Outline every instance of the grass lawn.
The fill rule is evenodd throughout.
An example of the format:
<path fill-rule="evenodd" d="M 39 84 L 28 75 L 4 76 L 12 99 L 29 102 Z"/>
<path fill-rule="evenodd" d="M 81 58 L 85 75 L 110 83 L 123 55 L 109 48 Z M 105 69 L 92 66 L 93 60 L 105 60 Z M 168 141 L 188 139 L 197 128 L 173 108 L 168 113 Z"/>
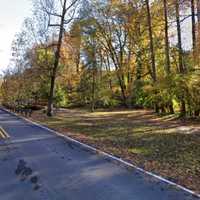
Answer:
<path fill-rule="evenodd" d="M 121 157 L 125 160 L 129 161 L 134 164 L 147 170 L 163 176 L 170 180 L 180 184 L 200 193 L 200 124 L 197 122 L 186 122 L 176 119 L 174 115 L 161 117 L 156 115 L 151 111 L 145 110 L 125 110 L 111 111 L 101 110 L 91 113 L 85 110 L 76 109 L 68 110 L 62 110 L 58 111 L 57 115 L 51 118 L 46 117 L 41 111 L 35 112 L 32 117 L 36 121 L 46 125 L 67 135 L 105 151 Z"/>

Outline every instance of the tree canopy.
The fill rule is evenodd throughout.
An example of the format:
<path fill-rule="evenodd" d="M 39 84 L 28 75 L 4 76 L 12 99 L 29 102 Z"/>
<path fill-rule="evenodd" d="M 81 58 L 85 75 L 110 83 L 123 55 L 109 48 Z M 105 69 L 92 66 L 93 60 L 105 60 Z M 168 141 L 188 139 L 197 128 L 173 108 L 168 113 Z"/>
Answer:
<path fill-rule="evenodd" d="M 16 34 L 12 49 L 12 58 L 1 87 L 1 92 L 4 104 L 15 105 L 18 101 L 40 104 L 48 104 L 48 114 L 51 115 L 52 105 L 59 106 L 90 106 L 92 112 L 95 108 L 104 107 L 123 106 L 137 108 L 152 108 L 161 113 L 171 113 L 178 112 L 182 115 L 199 116 L 200 112 L 200 81 L 199 77 L 200 21 L 200 4 L 198 0 L 159 0 L 155 1 L 143 0 L 103 0 L 99 1 L 93 0 L 66 0 L 62 1 L 48 0 L 33 0 L 33 16 L 29 16 L 24 22 L 21 32 Z M 184 25 L 193 27 L 184 33 Z"/>

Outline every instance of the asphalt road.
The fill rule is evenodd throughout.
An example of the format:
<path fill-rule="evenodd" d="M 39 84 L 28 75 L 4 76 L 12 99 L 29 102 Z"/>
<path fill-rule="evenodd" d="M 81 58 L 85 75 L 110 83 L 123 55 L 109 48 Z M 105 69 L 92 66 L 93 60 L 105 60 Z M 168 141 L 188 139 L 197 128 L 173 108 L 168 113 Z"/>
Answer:
<path fill-rule="evenodd" d="M 104 155 L 96 154 L 85 147 L 56 135 L 52 132 L 37 126 L 4 111 L 0 109 L 0 124 L 6 131 L 10 135 L 9 139 L 0 141 L 0 200 L 195 200 L 200 199 L 184 191 L 159 180 L 154 177 L 145 174 L 135 169 L 128 168 L 124 165 L 117 162 L 109 158 Z"/>

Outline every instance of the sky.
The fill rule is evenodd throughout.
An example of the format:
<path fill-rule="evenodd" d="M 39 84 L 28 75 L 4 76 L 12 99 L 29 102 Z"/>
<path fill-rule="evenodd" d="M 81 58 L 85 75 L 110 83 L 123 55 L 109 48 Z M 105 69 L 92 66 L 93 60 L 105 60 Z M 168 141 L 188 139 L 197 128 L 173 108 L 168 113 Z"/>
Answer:
<path fill-rule="evenodd" d="M 0 74 L 5 70 L 9 62 L 11 49 L 11 45 L 12 41 L 14 38 L 15 33 L 19 32 L 23 22 L 24 18 L 28 17 L 31 13 L 31 0 L 0 0 Z"/>
<path fill-rule="evenodd" d="M 0 75 L 6 69 L 9 63 L 9 60 L 11 56 L 11 44 L 14 38 L 15 33 L 19 32 L 22 25 L 23 21 L 26 17 L 30 16 L 31 12 L 31 0 L 0 0 Z M 192 46 L 191 45 L 191 34 L 189 34 L 191 31 L 191 26 L 189 22 L 184 22 L 186 23 L 182 26 L 183 36 L 183 46 L 187 49 Z M 171 43 L 176 43 L 176 40 L 175 41 Z"/>

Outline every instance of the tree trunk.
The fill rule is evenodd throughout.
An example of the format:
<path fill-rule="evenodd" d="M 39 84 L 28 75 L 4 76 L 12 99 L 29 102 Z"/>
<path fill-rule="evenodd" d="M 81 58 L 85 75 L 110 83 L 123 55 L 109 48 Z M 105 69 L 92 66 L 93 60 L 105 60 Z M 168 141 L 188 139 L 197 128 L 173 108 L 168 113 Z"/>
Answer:
<path fill-rule="evenodd" d="M 164 13 L 165 29 L 165 62 L 166 62 L 165 66 L 166 74 L 169 76 L 171 72 L 170 54 L 169 49 L 169 38 L 168 31 L 169 33 L 168 28 L 168 13 L 167 4 L 167 0 L 163 0 Z M 172 98 L 169 103 L 169 109 L 171 114 L 173 114 L 174 113 L 173 104 Z"/>
<path fill-rule="evenodd" d="M 148 24 L 149 36 L 150 48 L 151 58 L 152 74 L 153 81 L 156 82 L 156 73 L 155 58 L 154 46 L 153 39 L 152 27 L 151 12 L 150 14 L 149 0 L 145 0 L 146 4 L 147 14 L 147 20 Z"/>
<path fill-rule="evenodd" d="M 142 77 L 142 68 L 141 55 L 142 55 L 140 49 L 138 52 L 137 50 L 136 59 L 136 80 L 140 80 Z"/>
<path fill-rule="evenodd" d="M 179 70 L 182 75 L 183 73 L 184 75 L 185 71 L 183 64 L 183 52 L 182 47 L 181 30 L 180 22 L 179 7 L 179 2 L 180 4 L 179 0 L 176 0 L 175 4 L 176 14 L 177 31 L 178 42 L 178 46 L 179 60 Z M 181 116 L 185 116 L 186 112 L 186 107 L 184 98 L 184 94 L 182 94 L 181 107 L 181 111 L 180 109 L 181 115 Z"/>
<path fill-rule="evenodd" d="M 94 46 L 93 50 L 92 51 L 93 66 L 92 67 L 92 89 L 91 93 L 92 92 L 91 107 L 91 112 L 94 112 L 95 108 L 95 99 L 96 85 L 96 81 L 97 67 L 96 54 L 96 50 L 95 52 L 96 47 Z M 95 44 L 95 42 L 93 43 Z"/>
<path fill-rule="evenodd" d="M 198 29 L 198 35 L 199 37 L 200 29 L 200 0 L 197 0 L 197 15 Z"/>
<path fill-rule="evenodd" d="M 170 105 L 169 103 L 169 110 L 170 114 L 174 114 L 175 113 L 174 110 L 173 103 L 172 100 Z"/>
<path fill-rule="evenodd" d="M 198 109 L 194 111 L 196 112 L 194 113 L 195 117 L 198 117 L 200 113 L 200 110 Z"/>
<path fill-rule="evenodd" d="M 120 75 L 117 75 L 120 87 L 122 96 L 123 103 L 125 107 L 128 107 L 127 98 L 125 91 L 126 91 L 126 87 L 124 83 L 123 78 L 120 77 Z"/>
<path fill-rule="evenodd" d="M 197 36 L 196 47 L 195 45 L 196 49 L 196 53 L 195 56 L 197 60 L 198 67 L 199 69 L 200 63 L 200 57 L 199 52 L 200 54 L 200 0 L 197 0 L 196 4 L 197 2 Z"/>
<path fill-rule="evenodd" d="M 151 73 L 154 84 L 155 83 L 157 79 L 156 72 L 155 59 L 154 44 L 153 40 L 152 25 L 151 13 L 150 12 L 149 0 L 145 0 L 147 12 L 147 19 L 149 34 L 150 51 L 151 55 L 151 63 L 152 73 Z M 158 103 L 156 102 L 154 103 L 155 111 L 158 112 L 159 112 Z M 155 92 L 155 96 L 156 94 L 158 92 Z"/>
<path fill-rule="evenodd" d="M 166 67 L 166 71 L 168 76 L 170 73 L 170 58 L 169 47 L 169 43 L 168 28 L 168 16 L 167 5 L 167 1 L 165 0 L 163 0 L 164 12 L 165 29 L 165 51 Z"/>
<path fill-rule="evenodd" d="M 179 63 L 179 69 L 180 73 L 184 73 L 185 69 L 184 71 L 183 59 L 183 55 L 182 44 L 181 27 L 180 22 L 179 7 L 179 0 L 176 0 L 176 6 L 175 4 L 176 10 L 176 16 L 177 32 L 178 43 Z"/>
<path fill-rule="evenodd" d="M 94 112 L 95 108 L 95 69 L 93 69 L 92 76 L 92 95 L 91 108 L 91 112 Z"/>
<path fill-rule="evenodd" d="M 58 64 L 59 66 L 60 54 L 61 48 L 63 35 L 64 31 L 64 22 L 66 11 L 66 1 L 68 0 L 64 0 L 64 4 L 63 7 L 61 20 L 60 24 L 59 37 L 57 45 L 57 48 L 55 54 L 55 59 L 52 73 L 51 78 L 50 95 L 49 93 L 48 103 L 47 116 L 52 116 L 52 112 L 53 102 L 54 95 L 55 81 L 57 72 Z"/>
<path fill-rule="evenodd" d="M 196 35 L 195 20 L 195 4 L 194 0 L 191 0 L 191 11 L 192 19 L 191 17 L 192 21 L 192 39 L 193 49 L 193 53 L 195 51 L 196 41 Z"/>

